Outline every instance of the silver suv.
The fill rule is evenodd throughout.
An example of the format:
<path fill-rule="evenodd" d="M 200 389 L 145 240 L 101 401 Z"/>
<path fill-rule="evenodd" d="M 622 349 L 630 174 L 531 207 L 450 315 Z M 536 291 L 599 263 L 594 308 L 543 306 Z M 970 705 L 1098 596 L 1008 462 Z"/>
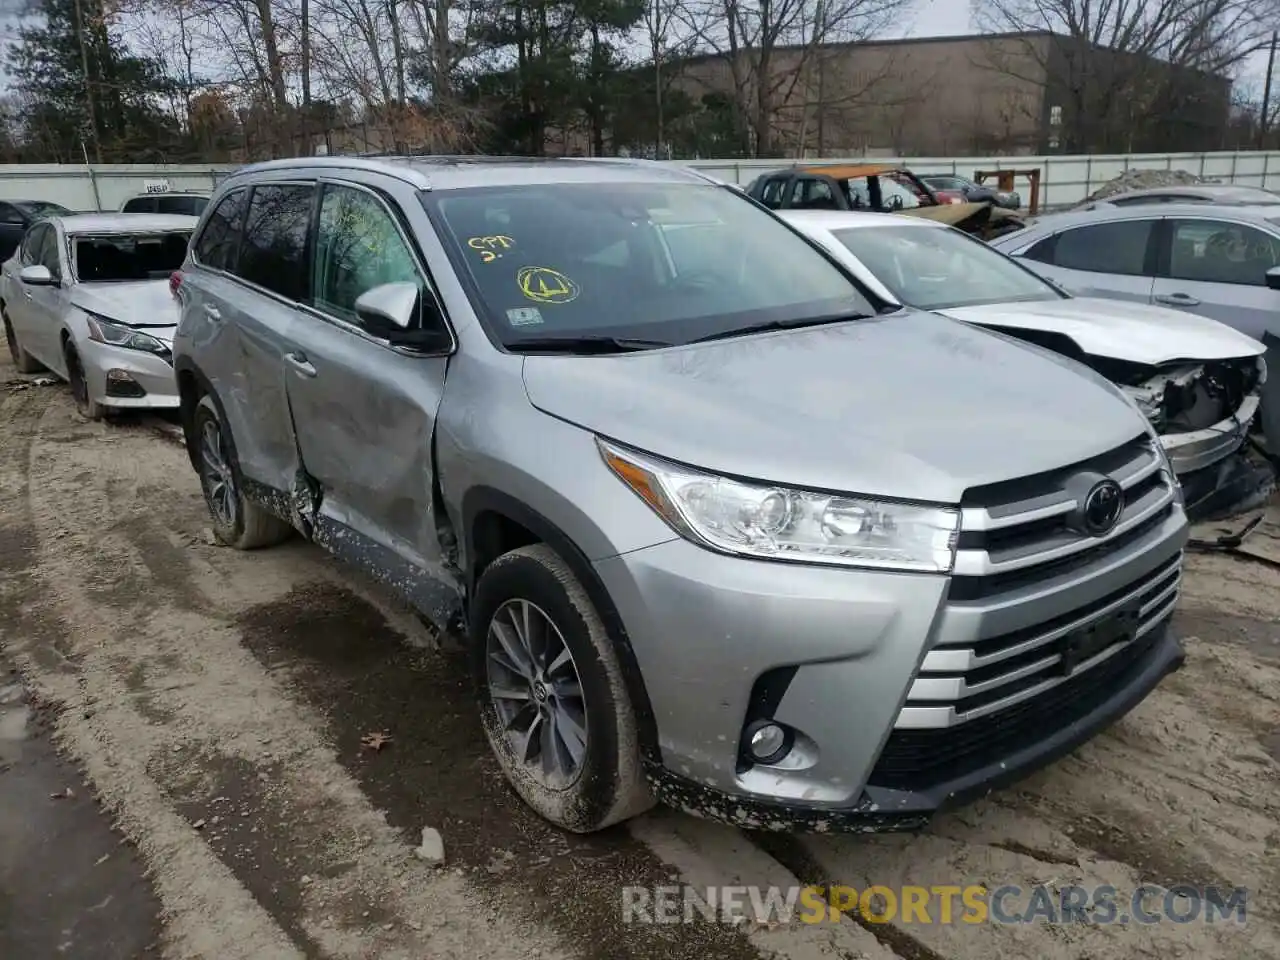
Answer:
<path fill-rule="evenodd" d="M 183 315 L 174 347 L 188 448 L 222 541 L 240 548 L 266 547 L 296 532 L 391 584 L 441 627 L 466 625 L 483 726 L 505 775 L 534 810 L 571 831 L 593 831 L 662 801 L 744 826 L 818 830 L 918 828 L 937 810 L 1024 774 L 1077 745 L 1132 707 L 1183 659 L 1170 627 L 1187 527 L 1175 481 L 1144 416 L 1115 388 L 1083 367 L 994 333 L 885 302 L 775 216 L 730 188 L 673 166 L 605 161 L 327 158 L 269 162 L 240 170 L 219 188 L 192 244 L 179 289 Z"/>

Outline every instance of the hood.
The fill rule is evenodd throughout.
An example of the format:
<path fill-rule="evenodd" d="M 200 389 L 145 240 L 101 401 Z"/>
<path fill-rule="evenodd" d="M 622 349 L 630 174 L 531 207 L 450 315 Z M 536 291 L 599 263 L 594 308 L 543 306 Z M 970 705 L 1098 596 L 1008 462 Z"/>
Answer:
<path fill-rule="evenodd" d="M 990 205 L 986 202 L 967 202 L 956 204 L 944 204 L 907 208 L 896 212 L 902 215 L 913 216 L 934 220 L 954 226 L 982 211 Z"/>
<path fill-rule="evenodd" d="M 128 326 L 170 328 L 176 327 L 180 314 L 179 307 L 169 289 L 167 279 L 138 281 L 97 283 L 79 283 L 73 287 L 70 299 L 74 306 Z M 172 341 L 172 330 L 147 329 L 148 333 L 162 340 Z"/>
<path fill-rule="evenodd" d="M 938 311 L 944 315 L 968 323 L 1005 329 L 1046 331 L 1066 335 L 1086 354 L 1154 366 L 1177 360 L 1208 361 L 1261 355 L 1265 349 L 1261 343 L 1217 321 L 1187 312 L 1132 302 L 1084 297 L 1041 302 L 1017 302 L 962 307 Z"/>
<path fill-rule="evenodd" d="M 956 504 L 968 487 L 1029 475 L 1088 458 L 1128 441 L 1146 430 L 1145 420 L 1117 389 L 1082 365 L 983 330 L 927 313 L 905 311 L 887 317 L 616 356 L 528 356 L 523 369 L 527 394 L 537 409 L 643 451 L 714 472 L 792 486 Z"/>

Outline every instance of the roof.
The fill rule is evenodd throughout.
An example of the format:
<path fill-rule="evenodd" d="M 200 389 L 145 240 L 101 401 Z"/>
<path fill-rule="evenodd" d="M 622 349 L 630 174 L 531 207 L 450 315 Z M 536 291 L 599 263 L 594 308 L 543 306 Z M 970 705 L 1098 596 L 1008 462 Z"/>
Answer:
<path fill-rule="evenodd" d="M 1207 183 L 1205 184 L 1180 184 L 1131 190 L 1101 198 L 1097 203 L 1113 204 L 1118 200 L 1147 196 L 1171 196 L 1202 197 L 1211 199 L 1217 202 L 1235 205 L 1266 205 L 1268 196 L 1272 198 L 1271 203 L 1280 204 L 1280 195 L 1257 187 L 1233 184 Z"/>
<path fill-rule="evenodd" d="M 692 169 L 650 161 L 607 158 L 541 158 L 458 156 L 334 157 L 303 157 L 268 161 L 243 167 L 233 172 L 224 183 L 261 173 L 314 171 L 321 174 L 338 170 L 362 171 L 396 177 L 422 190 L 457 189 L 467 187 L 579 182 L 718 183 L 715 179 Z"/>
<path fill-rule="evenodd" d="M 861 164 L 796 164 L 793 169 L 800 171 L 828 176 L 838 180 L 843 180 L 882 175 L 901 171 L 905 169 L 902 165 L 881 163 L 865 163 Z"/>
<path fill-rule="evenodd" d="M 896 216 L 891 214 L 861 211 L 854 211 L 786 209 L 775 211 L 786 220 L 809 227 L 831 231 L 847 229 L 891 226 L 926 227 L 944 228 L 946 225 L 937 221 L 923 218 Z"/>
<path fill-rule="evenodd" d="M 197 217 L 172 214 L 132 213 L 96 213 L 92 214 L 79 214 L 49 218 L 61 224 L 67 234 L 143 233 L 194 229 L 198 221 Z"/>

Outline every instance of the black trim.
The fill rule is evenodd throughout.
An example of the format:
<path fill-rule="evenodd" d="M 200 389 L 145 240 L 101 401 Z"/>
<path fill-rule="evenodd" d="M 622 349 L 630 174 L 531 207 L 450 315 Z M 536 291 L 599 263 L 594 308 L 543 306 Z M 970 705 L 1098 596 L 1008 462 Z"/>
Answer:
<path fill-rule="evenodd" d="M 554 549 L 568 564 L 586 591 L 617 647 L 624 676 L 637 720 L 642 755 L 646 763 L 659 761 L 660 753 L 656 722 L 640 668 L 623 621 L 604 584 L 583 551 L 549 519 L 509 495 L 487 486 L 479 486 L 466 491 L 461 504 L 463 523 L 462 539 L 466 603 L 474 596 L 476 580 L 480 571 L 476 569 L 475 521 L 482 513 L 491 511 L 522 526 Z"/>
<path fill-rule="evenodd" d="M 829 809 L 802 802 L 767 801 L 720 792 L 680 776 L 656 764 L 646 763 L 645 772 L 655 796 L 665 804 L 720 822 L 749 829 L 785 830 L 791 832 L 896 832 L 922 829 L 939 813 L 986 796 L 994 790 L 1020 780 L 1075 750 L 1133 709 L 1169 674 L 1182 667 L 1186 655 L 1174 631 L 1166 624 L 1160 627 L 1148 653 L 1100 704 L 1028 746 L 1016 750 L 952 780 L 916 792 L 868 787 L 853 807 Z"/>

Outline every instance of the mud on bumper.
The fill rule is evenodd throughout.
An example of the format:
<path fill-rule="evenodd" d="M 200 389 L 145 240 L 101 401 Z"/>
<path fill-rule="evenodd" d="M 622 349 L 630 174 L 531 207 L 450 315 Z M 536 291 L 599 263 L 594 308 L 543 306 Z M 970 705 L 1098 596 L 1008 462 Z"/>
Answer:
<path fill-rule="evenodd" d="M 1041 696 L 977 721 L 944 730 L 896 730 L 891 733 L 855 807 L 833 808 L 788 802 L 764 801 L 715 791 L 653 764 L 645 770 L 657 799 L 688 814 L 748 829 L 808 833 L 867 833 L 919 830 L 942 811 L 971 802 L 1024 777 L 1071 752 L 1133 709 L 1169 674 L 1182 667 L 1185 655 L 1180 641 L 1167 622 L 1094 669 L 1086 670 Z M 911 775 L 911 757 L 920 757 L 919 776 Z M 893 787 L 876 785 L 891 780 Z"/>

